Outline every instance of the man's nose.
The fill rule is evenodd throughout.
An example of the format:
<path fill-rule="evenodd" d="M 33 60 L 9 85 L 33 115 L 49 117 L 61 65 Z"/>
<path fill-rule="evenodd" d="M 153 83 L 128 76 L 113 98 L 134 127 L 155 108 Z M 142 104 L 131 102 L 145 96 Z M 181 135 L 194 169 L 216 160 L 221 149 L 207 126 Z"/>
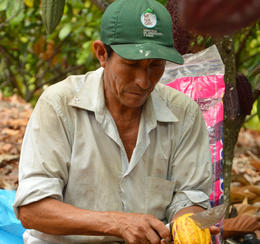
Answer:
<path fill-rule="evenodd" d="M 151 83 L 150 81 L 149 74 L 149 70 L 147 69 L 141 69 L 143 70 L 138 70 L 136 73 L 135 79 L 135 83 L 142 89 L 145 90 L 149 88 L 150 88 Z"/>

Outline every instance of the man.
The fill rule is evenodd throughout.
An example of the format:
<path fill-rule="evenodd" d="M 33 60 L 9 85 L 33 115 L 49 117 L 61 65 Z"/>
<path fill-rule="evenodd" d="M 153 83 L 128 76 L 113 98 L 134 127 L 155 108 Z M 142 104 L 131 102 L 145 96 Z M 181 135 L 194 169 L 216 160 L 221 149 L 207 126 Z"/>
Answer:
<path fill-rule="evenodd" d="M 99 243 L 103 242 L 116 243 L 125 241 L 127 243 L 163 243 L 170 240 L 170 234 L 165 224 L 186 212 L 196 212 L 208 207 L 208 199 L 211 189 L 211 166 L 207 130 L 197 104 L 183 94 L 161 84 L 157 84 L 164 71 L 165 59 L 182 65 L 184 59 L 173 47 L 171 18 L 166 9 L 155 0 L 117 0 L 106 9 L 101 26 L 101 40 L 94 43 L 95 52 L 101 66 L 98 70 L 79 76 L 72 76 L 48 88 L 39 99 L 28 125 L 22 148 L 19 173 L 19 186 L 14 207 L 17 215 L 27 230 L 24 235 L 25 243 Z"/>

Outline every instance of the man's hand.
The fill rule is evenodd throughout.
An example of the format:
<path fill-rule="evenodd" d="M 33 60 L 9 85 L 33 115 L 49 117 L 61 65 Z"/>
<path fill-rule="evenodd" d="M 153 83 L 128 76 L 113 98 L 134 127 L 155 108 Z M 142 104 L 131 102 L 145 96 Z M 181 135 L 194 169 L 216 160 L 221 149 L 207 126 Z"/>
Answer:
<path fill-rule="evenodd" d="M 165 226 L 164 223 L 154 217 L 154 216 L 146 214 L 127 213 L 123 213 L 120 217 L 118 216 L 114 216 L 117 217 L 113 220 L 117 221 L 117 227 L 119 232 L 118 236 L 125 240 L 128 244 L 135 243 L 133 244 L 142 243 L 151 243 L 158 244 L 167 243 L 171 240 L 170 234 L 168 230 Z"/>
<path fill-rule="evenodd" d="M 126 243 L 143 243 L 149 243 L 160 244 L 167 243 L 167 240 L 170 240 L 170 235 L 169 230 L 165 227 L 164 223 L 152 216 L 153 215 L 143 214 L 105 211 L 103 212 L 80 209 L 70 205 L 51 198 L 48 198 L 20 207 L 20 218 L 24 226 L 28 229 L 35 229 L 48 234 L 61 235 L 77 235 L 116 236 L 126 241 Z"/>

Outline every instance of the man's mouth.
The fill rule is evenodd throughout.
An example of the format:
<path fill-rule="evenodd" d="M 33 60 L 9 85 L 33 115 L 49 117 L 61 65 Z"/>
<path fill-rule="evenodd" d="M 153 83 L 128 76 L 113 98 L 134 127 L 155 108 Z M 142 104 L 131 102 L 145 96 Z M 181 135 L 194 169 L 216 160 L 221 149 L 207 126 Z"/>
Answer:
<path fill-rule="evenodd" d="M 145 96 L 150 92 L 148 91 L 128 91 L 128 93 L 138 96 Z"/>

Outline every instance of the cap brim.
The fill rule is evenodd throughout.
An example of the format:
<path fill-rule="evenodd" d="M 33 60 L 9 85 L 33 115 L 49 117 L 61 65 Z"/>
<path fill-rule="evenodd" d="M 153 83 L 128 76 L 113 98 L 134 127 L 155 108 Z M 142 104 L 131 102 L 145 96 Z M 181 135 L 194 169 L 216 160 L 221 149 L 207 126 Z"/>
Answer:
<path fill-rule="evenodd" d="M 111 47 L 117 54 L 123 58 L 131 60 L 153 59 L 162 59 L 167 60 L 171 62 L 179 64 L 183 64 L 184 60 L 181 54 L 173 47 L 168 47 L 161 45 L 153 43 L 145 43 L 143 44 L 121 44 L 111 45 Z"/>

